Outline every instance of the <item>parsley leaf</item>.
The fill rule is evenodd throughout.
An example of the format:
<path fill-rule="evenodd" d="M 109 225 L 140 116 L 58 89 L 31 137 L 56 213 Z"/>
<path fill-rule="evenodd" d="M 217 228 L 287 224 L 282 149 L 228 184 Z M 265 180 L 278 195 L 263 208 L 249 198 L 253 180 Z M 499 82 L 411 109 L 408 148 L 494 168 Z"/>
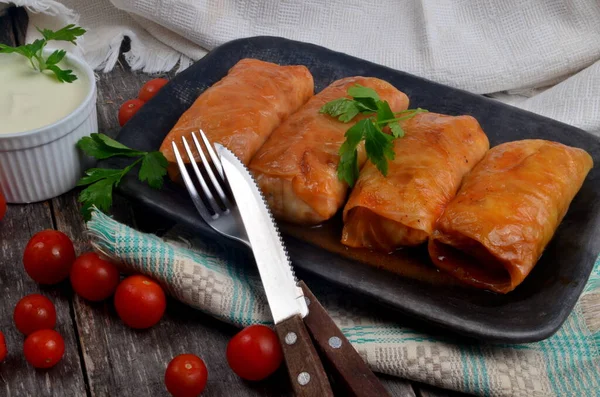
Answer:
<path fill-rule="evenodd" d="M 399 122 L 395 121 L 396 122 L 391 122 L 387 124 L 390 129 L 394 138 L 402 138 L 405 134 L 403 129 L 400 125 Z"/>
<path fill-rule="evenodd" d="M 364 132 L 367 124 L 372 124 L 369 120 L 365 119 L 360 121 L 350 128 L 349 128 L 345 134 L 346 140 L 339 149 L 340 159 L 337 171 L 339 179 L 347 182 L 349 186 L 353 186 L 359 175 L 358 158 L 358 153 L 357 148 L 364 137 Z"/>
<path fill-rule="evenodd" d="M 345 135 L 346 140 L 341 146 L 339 152 L 340 158 L 337 171 L 339 180 L 346 181 L 351 188 L 359 177 L 358 154 L 358 145 L 364 140 L 367 157 L 385 177 L 388 170 L 388 161 L 395 159 L 395 153 L 393 147 L 393 139 L 404 137 L 404 131 L 399 121 L 405 120 L 423 112 L 428 111 L 420 108 L 407 110 L 394 114 L 388 102 L 381 99 L 375 90 L 359 85 L 349 87 L 347 92 L 352 98 L 340 98 L 327 103 L 320 109 L 320 113 L 327 114 L 345 123 L 352 121 L 359 114 L 371 114 L 368 118 L 359 121 L 348 129 Z M 385 126 L 389 127 L 391 135 L 382 131 Z"/>
<path fill-rule="evenodd" d="M 46 58 L 44 58 L 44 50 L 49 40 L 67 41 L 74 44 L 77 38 L 86 32 L 83 28 L 71 24 L 57 31 L 53 31 L 48 29 L 41 30 L 36 28 L 42 35 L 44 39 L 38 39 L 31 43 L 16 47 L 11 47 L 0 43 L 0 53 L 16 53 L 26 57 L 29 61 L 33 69 L 42 72 L 46 70 L 53 72 L 58 81 L 70 83 L 78 79 L 72 70 L 64 70 L 57 65 L 66 55 L 66 51 L 62 50 L 57 50 L 53 52 Z"/>
<path fill-rule="evenodd" d="M 119 185 L 122 178 L 132 170 L 136 165 L 141 164 L 138 174 L 138 178 L 152 187 L 157 189 L 162 187 L 164 177 L 167 173 L 168 162 L 162 153 L 158 151 L 146 152 L 135 150 L 128 147 L 103 134 L 96 133 L 82 138 L 77 142 L 77 146 L 88 155 L 100 160 L 115 156 L 138 157 L 135 161 L 123 169 L 92 168 L 87 170 L 82 178 L 78 181 L 77 186 L 88 186 L 79 194 L 78 201 L 82 203 L 82 212 L 86 221 L 90 216 L 91 207 L 95 206 L 105 212 L 109 210 L 112 204 L 112 196 L 113 188 Z"/>
<path fill-rule="evenodd" d="M 66 51 L 64 50 L 55 50 L 46 60 L 46 65 L 55 65 L 61 61 L 66 55 Z"/>
<path fill-rule="evenodd" d="M 139 173 L 139 178 L 142 182 L 145 181 L 153 188 L 160 189 L 163 184 L 163 179 L 167 172 L 168 162 L 162 153 L 158 151 L 147 153 L 142 159 L 142 162 Z"/>
<path fill-rule="evenodd" d="M 146 154 L 146 152 L 136 151 L 125 146 L 103 134 L 94 133 L 87 137 L 83 137 L 77 142 L 77 146 L 88 155 L 97 159 L 105 159 L 110 157 L 119 156 L 138 157 Z"/>
<path fill-rule="evenodd" d="M 384 176 L 387 176 L 388 166 L 388 160 L 392 160 L 395 158 L 395 154 L 392 143 L 394 136 L 386 134 L 379 128 L 378 124 L 371 122 L 365 124 L 364 134 L 365 138 L 365 148 L 367 157 L 379 170 Z"/>
<path fill-rule="evenodd" d="M 46 41 L 54 40 L 59 41 L 66 41 L 75 44 L 76 37 L 82 36 L 87 31 L 73 24 L 70 24 L 58 30 L 54 31 L 47 29 L 42 30 L 36 27 L 36 28 L 42 35 Z"/>
<path fill-rule="evenodd" d="M 346 123 L 352 120 L 360 111 L 360 110 L 355 101 L 347 98 L 340 98 L 326 104 L 320 109 L 320 113 L 325 113 L 337 118 L 341 121 Z"/>

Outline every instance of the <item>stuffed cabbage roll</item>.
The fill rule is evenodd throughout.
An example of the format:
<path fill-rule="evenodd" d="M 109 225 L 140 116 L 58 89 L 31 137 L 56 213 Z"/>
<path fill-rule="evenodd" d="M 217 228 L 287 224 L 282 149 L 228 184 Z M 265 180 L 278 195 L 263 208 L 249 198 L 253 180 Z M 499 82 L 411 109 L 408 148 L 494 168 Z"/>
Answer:
<path fill-rule="evenodd" d="M 361 171 L 356 184 L 344 209 L 344 226 L 342 234 L 342 244 L 353 247 L 362 247 L 389 252 L 401 246 L 413 246 L 423 243 L 433 231 L 434 223 L 457 192 L 463 177 L 484 155 L 489 148 L 489 141 L 477 121 L 472 116 L 461 116 L 455 117 L 431 113 L 421 113 L 403 123 L 405 137 L 394 140 L 395 159 L 389 162 L 388 176 L 383 176 L 372 163 L 367 163 Z"/>
<path fill-rule="evenodd" d="M 254 59 L 243 59 L 230 69 L 225 77 L 204 91 L 187 111 L 183 114 L 164 140 L 160 149 L 170 163 L 170 174 L 173 179 L 178 173 L 171 142 L 176 142 L 185 161 L 189 161 L 181 143 L 182 135 L 191 143 L 191 132 L 197 132 L 202 128 L 211 142 L 223 144 L 238 156 L 243 163 L 248 164 L 253 156 L 279 124 L 291 114 L 297 110 L 314 94 L 314 84 L 312 76 L 306 66 L 283 66 Z"/>
<path fill-rule="evenodd" d="M 346 183 L 338 179 L 337 170 L 339 159 L 338 151 L 345 140 L 345 132 L 361 118 L 356 116 L 352 122 L 344 123 L 328 115 L 318 112 L 325 103 L 347 96 L 347 89 L 357 84 L 374 89 L 382 100 L 387 100 L 392 110 L 398 112 L 407 109 L 408 97 L 390 84 L 377 78 L 361 77 L 348 77 L 335 82 L 313 97 L 299 110 L 278 127 L 257 153 L 250 164 L 250 168 L 263 192 L 274 215 L 278 219 L 301 224 L 317 224 L 326 220 L 333 216 L 344 203 L 348 187 Z M 360 147 L 359 159 L 360 166 L 365 160 L 364 147 Z"/>
<path fill-rule="evenodd" d="M 566 213 L 571 201 L 579 190 L 593 163 L 591 156 L 583 150 L 544 140 L 523 140 L 499 145 L 491 149 L 484 158 L 465 179 L 455 199 L 450 203 L 437 223 L 429 244 L 429 253 L 436 266 L 473 286 L 501 293 L 508 293 L 518 286 L 531 271 Z"/>

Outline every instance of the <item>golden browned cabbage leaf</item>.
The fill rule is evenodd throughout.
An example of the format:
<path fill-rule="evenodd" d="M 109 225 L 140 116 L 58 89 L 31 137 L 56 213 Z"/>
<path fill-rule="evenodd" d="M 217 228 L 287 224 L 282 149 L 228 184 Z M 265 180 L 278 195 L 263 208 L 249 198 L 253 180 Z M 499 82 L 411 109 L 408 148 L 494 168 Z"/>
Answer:
<path fill-rule="evenodd" d="M 299 108 L 314 94 L 314 84 L 312 76 L 305 66 L 282 66 L 254 59 L 243 59 L 232 67 L 224 78 L 203 92 L 189 109 L 183 114 L 164 140 L 160 149 L 170 163 L 170 174 L 173 179 L 178 174 L 171 142 L 176 142 L 185 161 L 189 161 L 181 143 L 181 137 L 185 136 L 191 144 L 191 132 L 197 132 L 202 128 L 211 142 L 223 144 L 232 151 L 246 164 L 280 123 Z"/>
<path fill-rule="evenodd" d="M 365 165 L 344 209 L 344 228 L 342 234 L 342 243 L 352 247 L 362 247 L 389 252 L 401 246 L 411 246 L 423 243 L 433 231 L 434 223 L 456 193 L 465 174 L 482 159 L 489 146 L 487 137 L 476 120 L 470 116 L 460 116 L 456 117 L 432 113 L 421 113 L 403 123 L 405 136 L 394 141 L 395 160 L 389 162 L 388 176 L 383 176 L 372 163 Z"/>
<path fill-rule="evenodd" d="M 523 140 L 503 144 L 492 148 L 466 178 L 455 199 L 450 203 L 437 223 L 429 244 L 429 253 L 436 266 L 473 286 L 506 294 L 516 288 L 532 270 L 565 214 L 572 200 L 580 188 L 593 163 L 591 156 L 583 150 L 544 140 Z"/>
<path fill-rule="evenodd" d="M 291 116 L 277 128 L 251 161 L 250 167 L 276 218 L 300 224 L 316 224 L 331 218 L 344 203 L 348 187 L 346 183 L 339 180 L 337 174 L 340 147 L 344 141 L 344 133 L 362 117 L 356 117 L 352 122 L 343 123 L 330 116 L 318 112 L 325 103 L 343 97 L 347 97 L 347 89 L 357 84 L 374 89 L 382 100 L 387 100 L 392 110 L 398 112 L 407 109 L 408 97 L 390 84 L 377 78 L 361 77 L 348 77 L 335 82 L 313 97 L 298 111 Z M 365 160 L 364 149 L 361 145 L 359 159 L 361 167 Z"/>

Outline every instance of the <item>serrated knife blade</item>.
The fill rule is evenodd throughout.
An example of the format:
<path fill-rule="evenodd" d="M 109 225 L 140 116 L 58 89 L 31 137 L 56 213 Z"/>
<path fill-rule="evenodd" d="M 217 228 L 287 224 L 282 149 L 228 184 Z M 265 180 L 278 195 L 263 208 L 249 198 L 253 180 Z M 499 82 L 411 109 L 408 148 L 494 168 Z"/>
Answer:
<path fill-rule="evenodd" d="M 274 322 L 277 324 L 297 314 L 304 318 L 308 314 L 308 310 L 302 289 L 298 286 L 287 252 L 284 246 L 277 226 L 262 194 L 254 179 L 246 167 L 230 150 L 219 144 L 214 144 L 221 159 L 223 171 L 229 184 L 240 214 L 250 242 Z"/>

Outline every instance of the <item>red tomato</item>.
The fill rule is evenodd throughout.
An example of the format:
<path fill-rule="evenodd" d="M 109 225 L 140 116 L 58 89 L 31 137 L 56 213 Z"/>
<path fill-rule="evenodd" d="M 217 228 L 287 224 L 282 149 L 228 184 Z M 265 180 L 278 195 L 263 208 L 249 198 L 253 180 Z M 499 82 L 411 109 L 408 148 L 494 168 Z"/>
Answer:
<path fill-rule="evenodd" d="M 174 358 L 169 364 L 165 373 L 165 385 L 170 394 L 174 397 L 196 397 L 203 391 L 206 385 L 207 381 L 208 372 L 203 360 L 196 356 L 191 354 L 182 354 Z"/>
<path fill-rule="evenodd" d="M 75 259 L 75 251 L 72 242 L 69 237 L 60 231 L 52 230 L 45 230 L 35 234 L 29 241 L 24 252 L 23 261 L 26 271 L 33 280 L 41 284 L 55 284 L 63 280 L 68 277 L 73 263 Z"/>
<path fill-rule="evenodd" d="M 164 78 L 156 78 L 145 83 L 139 91 L 138 98 L 143 101 L 146 102 L 153 98 L 163 86 L 167 84 L 168 80 Z"/>
<path fill-rule="evenodd" d="M 121 107 L 118 114 L 118 119 L 120 126 L 124 126 L 129 120 L 145 103 L 139 99 L 132 99 L 125 102 Z"/>
<path fill-rule="evenodd" d="M 244 379 L 252 381 L 256 381 L 265 379 L 278 369 L 283 359 L 283 355 L 278 338 L 274 331 L 269 327 L 261 325 L 252 325 L 244 329 L 234 336 L 228 344 L 226 354 L 229 365 L 234 372 L 239 376 Z"/>
<path fill-rule="evenodd" d="M 160 285 L 148 277 L 141 275 L 135 275 L 127 278 L 122 281 L 117 288 L 114 299 L 116 310 L 119 316 L 125 324 L 132 328 L 141 329 L 151 327 L 159 322 L 163 315 L 166 307 L 166 300 L 165 295 Z"/>
<path fill-rule="evenodd" d="M 7 348 L 4 335 L 0 330 L 0 362 L 4 361 L 7 355 Z"/>
<path fill-rule="evenodd" d="M 77 258 L 72 266 L 70 278 L 73 289 L 77 294 L 86 299 L 92 301 L 101 301 L 108 298 L 113 295 L 119 283 L 120 278 L 118 269 L 112 263 L 101 258 L 95 253 L 91 252 L 82 255 Z"/>
<path fill-rule="evenodd" d="M 0 192 L 0 220 L 2 220 L 4 218 L 7 208 L 6 200 L 2 192 Z"/>
<path fill-rule="evenodd" d="M 56 312 L 54 304 L 47 298 L 38 294 L 31 294 L 21 299 L 16 306 L 13 315 L 14 322 L 18 330 L 27 336 L 37 330 L 48 329 L 53 329 L 56 324 Z"/>
<path fill-rule="evenodd" d="M 61 335 L 57 332 L 53 330 L 40 330 L 33 333 L 26 338 L 24 344 L 24 354 L 27 361 L 36 368 L 50 368 L 57 364 L 63 357 L 65 349 L 64 341 Z"/>

